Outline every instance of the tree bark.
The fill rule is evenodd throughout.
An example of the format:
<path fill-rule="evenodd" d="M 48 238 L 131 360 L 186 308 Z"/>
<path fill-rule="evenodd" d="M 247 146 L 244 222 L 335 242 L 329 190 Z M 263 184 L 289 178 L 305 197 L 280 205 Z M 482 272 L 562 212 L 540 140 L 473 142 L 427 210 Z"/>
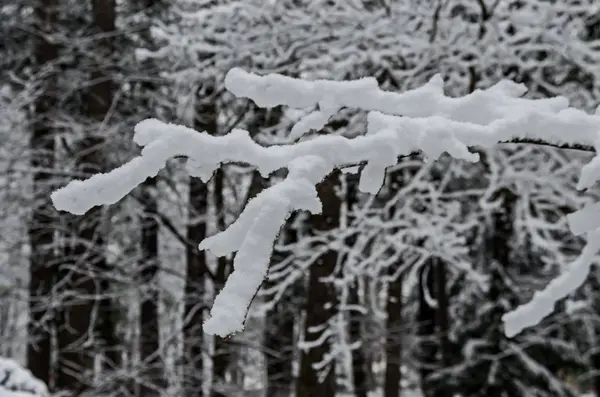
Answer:
<path fill-rule="evenodd" d="M 104 364 L 111 367 L 119 367 L 119 361 L 112 300 L 108 295 L 109 282 L 105 278 L 110 271 L 105 257 L 106 243 L 103 227 L 106 220 L 101 208 L 94 208 L 84 215 L 73 219 L 74 235 L 72 252 L 77 263 L 63 272 L 68 278 L 66 285 L 69 293 L 63 318 L 64 322 L 58 333 L 60 374 L 57 379 L 61 388 L 75 394 L 81 393 L 89 388 L 94 367 L 94 347 L 102 349 L 104 354 Z M 77 172 L 84 174 L 94 174 L 103 171 L 105 166 L 102 152 L 105 138 L 98 129 L 110 112 L 113 96 L 113 83 L 110 63 L 115 52 L 111 38 L 115 31 L 116 7 L 115 0 L 92 0 L 93 32 L 98 35 L 97 45 L 89 52 L 98 58 L 90 74 L 92 84 L 88 90 L 86 103 L 88 116 L 92 123 L 92 129 L 79 144 L 76 162 Z M 93 322 L 94 311 L 99 321 Z M 95 342 L 94 333 L 100 341 Z M 104 66 L 99 62 L 110 62 Z"/>
<path fill-rule="evenodd" d="M 166 387 L 163 358 L 160 350 L 159 293 L 157 276 L 160 267 L 159 248 L 159 234 L 157 188 L 157 177 L 151 177 L 142 183 L 141 189 L 143 212 L 141 218 L 141 243 L 140 247 L 142 259 L 139 270 L 141 278 L 140 284 L 145 291 L 141 297 L 140 308 L 140 328 L 139 349 L 142 366 L 140 376 L 135 379 L 139 382 L 136 388 L 136 395 L 140 397 L 160 397 L 160 391 Z M 144 12 L 149 22 L 161 16 L 156 8 L 161 0 L 136 0 L 134 3 L 140 12 Z M 143 109 L 150 115 L 153 109 L 151 97 L 158 87 L 152 82 L 141 82 Z M 148 26 L 140 34 L 148 48 L 157 49 Z M 154 66 L 150 60 L 150 67 Z"/>
<path fill-rule="evenodd" d="M 229 341 L 215 335 L 214 340 L 213 371 L 213 381 L 215 384 L 212 389 L 212 397 L 228 397 L 227 388 L 227 372 L 232 362 L 233 347 Z M 224 188 L 224 170 L 218 169 L 214 176 L 214 186 L 215 208 L 217 219 L 217 226 L 219 231 L 224 230 L 226 226 L 225 217 Z M 220 256 L 217 260 L 217 270 L 215 276 L 215 291 L 223 287 L 232 269 L 230 258 Z"/>
<path fill-rule="evenodd" d="M 147 179 L 142 186 L 143 202 L 142 230 L 141 243 L 142 260 L 140 266 L 141 285 L 144 291 L 140 304 L 140 331 L 139 348 L 142 367 L 138 392 L 139 397 L 160 397 L 160 390 L 165 387 L 162 357 L 160 350 L 159 315 L 158 305 L 159 295 L 157 275 L 159 268 L 158 243 L 159 226 L 156 216 L 158 209 L 156 197 L 156 177 Z"/>
<path fill-rule="evenodd" d="M 364 343 L 364 327 L 367 317 L 365 314 L 357 310 L 351 310 L 349 314 L 349 336 L 352 343 L 360 342 L 360 346 L 352 350 L 352 374 L 354 394 L 358 397 L 367 397 L 369 390 L 369 381 L 367 363 L 367 358 L 366 347 Z M 353 211 L 358 203 L 358 191 L 359 175 L 346 174 L 346 201 L 348 216 L 347 224 L 352 225 L 353 217 Z M 359 282 L 358 277 L 350 287 L 348 303 L 352 306 L 358 306 L 361 304 L 360 299 Z M 356 243 L 357 235 L 356 233 L 349 236 L 345 241 L 346 249 L 351 252 Z M 347 262 L 345 258 L 343 262 Z"/>
<path fill-rule="evenodd" d="M 56 220 L 56 214 L 50 200 L 50 194 L 52 187 L 52 171 L 55 166 L 55 134 L 52 124 L 51 114 L 55 97 L 56 83 L 56 74 L 50 72 L 48 76 L 43 75 L 44 80 L 42 90 L 35 101 L 33 129 L 30 140 L 31 155 L 30 162 L 33 172 L 33 205 L 32 218 L 28 230 L 31 247 L 30 262 L 29 304 L 30 318 L 28 329 L 27 358 L 29 371 L 52 388 L 51 375 L 51 321 L 48 305 L 52 298 L 52 289 L 56 272 L 57 259 L 53 253 L 54 245 L 54 233 L 53 226 Z M 43 33 L 36 36 L 34 52 L 36 65 L 39 70 L 46 68 L 51 69 L 51 63 L 58 57 L 58 49 L 56 44 L 48 40 L 56 28 L 56 0 L 41 0 L 36 5 L 35 12 L 39 31 Z"/>
<path fill-rule="evenodd" d="M 293 392 L 293 373 L 296 319 L 298 315 L 298 304 L 293 297 L 304 295 L 298 292 L 298 284 L 296 283 L 285 292 L 281 298 L 266 315 L 265 336 L 267 384 L 266 397 L 289 397 Z M 281 238 L 286 245 L 291 245 L 298 242 L 298 232 L 293 223 L 297 215 L 292 215 L 284 227 Z M 275 250 L 270 260 L 272 265 L 279 263 L 286 259 L 288 255 L 294 255 L 294 252 L 283 252 Z M 267 279 L 266 284 L 277 282 Z"/>
<path fill-rule="evenodd" d="M 204 304 L 206 257 L 204 252 L 200 252 L 196 247 L 189 246 L 186 248 L 187 272 L 185 287 L 184 336 L 185 365 L 184 372 L 184 397 L 203 397 L 203 379 L 204 367 L 203 360 L 204 342 L 202 326 L 204 319 Z M 200 242 L 206 238 L 206 224 L 205 219 L 197 219 L 206 217 L 208 204 L 208 190 L 206 184 L 197 178 L 190 178 L 189 187 L 189 218 L 187 230 L 187 240 L 195 242 Z"/>
<path fill-rule="evenodd" d="M 205 253 L 198 250 L 196 246 L 188 245 L 186 249 L 187 272 L 185 288 L 184 333 L 184 355 L 185 359 L 184 378 L 184 397 L 204 397 L 203 389 L 204 367 L 203 355 L 204 349 L 204 337 L 202 326 L 204 319 L 205 301 L 205 286 L 207 273 L 207 263 Z M 198 243 L 207 238 L 206 218 L 208 214 L 208 186 L 198 178 L 189 177 L 189 217 L 186 236 L 188 241 Z M 200 102 L 197 107 L 193 126 L 196 130 L 216 134 L 217 130 L 217 117 L 218 111 L 215 104 Z"/>
<path fill-rule="evenodd" d="M 436 290 L 435 294 L 437 303 L 436 324 L 438 328 L 438 332 L 441 366 L 444 368 L 451 366 L 451 360 L 450 343 L 448 338 L 449 328 L 449 316 L 448 312 L 449 308 L 449 299 L 447 291 L 447 273 L 446 264 L 441 259 L 436 259 L 434 271 L 435 273 L 435 282 Z"/>
<path fill-rule="evenodd" d="M 294 332 L 296 312 L 294 303 L 291 296 L 296 292 L 291 290 L 289 293 L 285 293 L 281 300 L 274 305 L 274 308 L 267 313 L 265 329 L 265 338 L 267 383 L 266 397 L 288 397 L 292 394 L 293 378 L 294 346 Z M 287 230 L 285 238 L 287 243 L 291 244 L 296 237 L 294 232 Z"/>
<path fill-rule="evenodd" d="M 363 334 L 363 324 L 365 320 L 365 315 L 360 312 L 354 310 L 350 312 L 349 327 L 349 333 L 352 344 L 360 340 L 362 344 L 352 351 L 352 369 L 354 394 L 358 397 L 368 397 L 369 385 L 366 364 L 367 364 Z M 353 306 L 360 305 L 358 282 L 355 282 L 350 288 L 349 304 Z"/>
<path fill-rule="evenodd" d="M 418 327 L 417 332 L 417 336 L 419 339 L 419 350 L 420 366 L 419 370 L 421 385 L 424 397 L 435 397 L 430 388 L 428 382 L 428 377 L 435 370 L 437 359 L 437 346 L 434 341 L 435 335 L 436 309 L 430 306 L 426 297 L 427 292 L 434 295 L 434 279 L 433 274 L 435 263 L 435 258 L 421 268 L 419 276 L 419 286 L 417 320 Z"/>
<path fill-rule="evenodd" d="M 335 312 L 337 304 L 336 300 L 337 296 L 334 286 L 326 283 L 324 279 L 332 277 L 337 263 L 338 253 L 334 248 L 328 248 L 309 269 L 306 307 L 305 312 L 304 338 L 306 342 L 311 343 L 319 339 Z M 324 360 L 331 349 L 331 343 L 330 338 L 326 338 L 320 344 L 300 353 L 300 371 L 296 387 L 296 396 L 327 397 L 334 396 L 336 388 L 335 375 L 335 364 L 331 363 L 324 378 L 320 379 L 314 366 Z M 311 216 L 311 227 L 316 232 L 326 232 L 339 227 L 341 201 L 336 191 L 339 185 L 340 171 L 336 170 L 317 186 L 318 194 L 323 204 L 323 210 L 321 214 Z"/>
<path fill-rule="evenodd" d="M 384 397 L 399 397 L 401 394 L 401 383 L 402 376 L 401 371 L 403 359 L 402 354 L 402 344 L 403 340 L 402 335 L 403 319 L 402 315 L 403 305 L 402 289 L 403 275 L 397 271 L 403 264 L 403 258 L 400 256 L 398 261 L 387 269 L 387 275 L 388 287 L 386 305 L 386 339 L 385 343 L 386 361 L 384 384 Z M 390 197 L 393 198 L 398 190 L 405 185 L 405 176 L 400 170 L 389 174 Z M 398 206 L 395 205 L 390 208 L 389 219 L 393 221 L 396 217 Z"/>
<path fill-rule="evenodd" d="M 403 291 L 402 286 L 402 275 L 395 275 L 395 277 L 389 281 L 388 288 L 388 293 L 386 305 L 387 318 L 386 323 L 386 344 L 385 348 L 386 354 L 386 362 L 384 386 L 384 397 L 399 397 L 401 394 L 401 381 L 402 377 L 401 372 L 402 362 L 402 329 L 403 325 L 402 318 L 403 302 L 402 295 Z M 392 276 L 397 269 L 394 267 L 390 267 L 388 274 Z"/>

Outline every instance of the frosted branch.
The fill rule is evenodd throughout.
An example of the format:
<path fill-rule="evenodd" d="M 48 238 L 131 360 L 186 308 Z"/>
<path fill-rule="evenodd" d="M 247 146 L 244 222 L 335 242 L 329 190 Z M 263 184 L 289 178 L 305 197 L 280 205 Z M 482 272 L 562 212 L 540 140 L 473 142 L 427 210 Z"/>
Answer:
<path fill-rule="evenodd" d="M 144 147 L 140 156 L 107 174 L 98 174 L 85 181 L 75 181 L 51 194 L 56 209 L 82 214 L 95 206 L 115 203 L 149 177 L 155 176 L 171 157 L 187 156 L 189 173 L 206 181 L 222 163 L 241 162 L 255 166 L 264 177 L 281 168 L 288 168 L 290 172 L 284 181 L 265 190 L 249 203 L 238 219 L 226 230 L 202 242 L 199 246 L 221 256 L 237 250 L 233 273 L 216 299 L 205 329 L 208 333 L 227 335 L 243 328 L 247 309 L 266 274 L 273 242 L 281 226 L 290 213 L 297 210 L 321 211 L 314 186 L 336 168 L 366 162 L 358 187 L 364 192 L 376 194 L 383 183 L 386 168 L 395 164 L 398 157 L 419 151 L 433 161 L 446 151 L 455 158 L 475 162 L 479 157 L 468 149 L 471 145 L 490 147 L 500 142 L 516 139 L 540 140 L 557 145 L 568 143 L 595 147 L 599 139 L 600 117 L 568 107 L 568 101 L 561 97 L 539 100 L 524 99 L 525 87 L 505 80 L 486 90 L 480 90 L 459 99 L 444 96 L 442 79 L 437 75 L 423 87 L 402 93 L 385 92 L 379 89 L 374 78 L 343 82 L 319 80 L 310 82 L 279 75 L 259 76 L 232 68 L 225 80 L 226 88 L 237 96 L 250 98 L 263 107 L 282 105 L 298 108 L 319 106 L 319 110 L 302 119 L 292 130 L 297 137 L 313 128 L 322 128 L 338 108 L 351 107 L 369 111 L 367 134 L 353 139 L 337 136 L 322 136 L 292 145 L 262 147 L 254 142 L 247 131 L 237 129 L 224 136 L 215 137 L 184 127 L 147 119 L 136 126 L 134 141 Z M 539 313 L 548 313 L 547 306 L 576 285 L 565 277 L 552 283 L 530 303 L 506 316 L 508 334 L 513 335 L 531 324 L 530 308 L 542 307 Z M 600 227 L 600 215 L 588 216 L 600 212 L 597 204 L 569 216 L 570 228 L 576 233 L 589 233 Z M 589 187 L 600 178 L 600 160 L 595 159 L 582 170 L 579 188 Z M 577 261 L 572 269 L 580 278 L 588 268 Z M 584 252 L 595 251 L 598 247 L 589 245 Z"/>

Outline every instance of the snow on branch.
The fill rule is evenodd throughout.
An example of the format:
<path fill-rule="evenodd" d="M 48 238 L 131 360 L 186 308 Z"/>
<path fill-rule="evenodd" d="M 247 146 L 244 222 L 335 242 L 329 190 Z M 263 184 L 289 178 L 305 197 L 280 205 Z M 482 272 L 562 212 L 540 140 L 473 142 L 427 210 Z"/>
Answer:
<path fill-rule="evenodd" d="M 569 107 L 568 99 L 562 97 L 534 100 L 521 98 L 527 88 L 509 81 L 502 81 L 487 90 L 478 90 L 462 98 L 451 98 L 444 95 L 442 79 L 438 74 L 422 87 L 402 93 L 381 91 L 374 78 L 343 82 L 321 80 L 306 81 L 275 74 L 260 76 L 235 68 L 228 73 L 225 80 L 226 88 L 239 97 L 248 97 L 261 107 L 283 105 L 303 109 L 317 105 L 319 109 L 298 122 L 292 129 L 292 135 L 298 137 L 312 129 L 321 129 L 340 108 L 351 107 L 369 111 L 367 135 L 351 139 L 339 136 L 321 136 L 291 145 L 263 147 L 254 142 L 247 131 L 237 129 L 224 136 L 216 137 L 181 126 L 168 124 L 152 119 L 143 121 L 136 126 L 134 139 L 143 149 L 140 156 L 109 173 L 96 175 L 84 181 L 75 181 L 51 194 L 55 208 L 82 215 L 94 206 L 116 203 L 147 178 L 155 176 L 171 157 L 187 156 L 189 174 L 208 181 L 216 169 L 225 163 L 242 162 L 256 167 L 263 177 L 281 168 L 289 168 L 286 180 L 265 190 L 250 202 L 237 220 L 227 229 L 203 241 L 199 246 L 221 256 L 237 250 L 234 271 L 216 299 L 204 329 L 207 333 L 225 336 L 243 329 L 248 307 L 267 274 L 269 258 L 276 235 L 291 211 L 302 210 L 318 213 L 321 209 L 315 186 L 336 168 L 359 163 L 366 163 L 360 178 L 359 189 L 376 195 L 382 185 L 387 167 L 396 164 L 398 157 L 420 150 L 428 159 L 436 159 L 446 151 L 455 158 L 475 162 L 479 156 L 469 150 L 470 146 L 490 147 L 498 143 L 515 139 L 538 140 L 555 145 L 574 144 L 596 147 L 599 143 L 600 117 Z M 530 302 L 505 316 L 506 333 L 512 336 L 533 323 L 532 311 L 542 318 L 551 312 L 554 302 L 581 285 L 598 247 L 589 245 L 575 264 L 571 276 L 559 277 Z M 588 240 L 592 241 L 600 227 L 600 204 L 569 216 L 571 230 L 577 234 L 588 233 Z M 578 188 L 588 188 L 600 178 L 600 160 L 596 157 L 582 171 Z"/>
<path fill-rule="evenodd" d="M 33 376 L 31 372 L 21 366 L 13 360 L 8 358 L 0 357 L 0 397 L 47 397 L 50 395 L 46 385 L 40 380 Z"/>

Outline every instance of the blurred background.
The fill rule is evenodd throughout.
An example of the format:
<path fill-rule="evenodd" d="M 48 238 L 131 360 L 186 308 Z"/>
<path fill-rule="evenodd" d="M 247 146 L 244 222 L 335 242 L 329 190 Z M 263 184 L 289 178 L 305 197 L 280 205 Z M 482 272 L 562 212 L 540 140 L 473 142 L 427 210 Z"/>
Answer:
<path fill-rule="evenodd" d="M 311 110 L 263 109 L 224 90 L 224 76 L 231 67 L 308 79 L 348 80 L 373 75 L 384 90 L 403 92 L 420 86 L 440 72 L 448 96 L 463 96 L 507 78 L 527 85 L 530 99 L 566 95 L 574 106 L 593 112 L 600 103 L 600 0 L 0 0 L 0 357 L 0 395 L 26 397 L 46 395 L 42 381 L 55 396 L 192 397 L 543 397 L 600 395 L 600 275 L 595 268 L 583 287 L 557 305 L 554 314 L 511 340 L 504 336 L 501 315 L 529 299 L 575 259 L 584 243 L 569 232 L 564 215 L 600 198 L 600 189 L 575 190 L 580 167 L 593 156 L 586 148 L 562 149 L 541 145 L 501 144 L 493 150 L 477 149 L 484 160 L 475 164 L 445 158 L 427 163 L 418 155 L 404 157 L 390 171 L 377 197 L 357 191 L 359 168 L 347 168 L 331 175 L 317 187 L 325 208 L 322 217 L 297 212 L 282 229 L 271 259 L 269 277 L 251 306 L 245 331 L 225 340 L 206 335 L 200 329 L 215 296 L 231 271 L 232 257 L 218 258 L 197 250 L 197 242 L 229 226 L 251 198 L 286 175 L 278 172 L 265 179 L 245 164 L 225 165 L 205 184 L 186 175 L 183 159 L 172 159 L 169 166 L 117 204 L 92 210 L 81 217 L 55 211 L 48 194 L 70 181 L 115 168 L 140 152 L 132 141 L 134 124 L 150 116 L 217 135 L 244 127 L 261 145 L 290 144 L 290 126 Z M 344 108 L 320 133 L 353 137 L 366 132 L 366 113 Z"/>

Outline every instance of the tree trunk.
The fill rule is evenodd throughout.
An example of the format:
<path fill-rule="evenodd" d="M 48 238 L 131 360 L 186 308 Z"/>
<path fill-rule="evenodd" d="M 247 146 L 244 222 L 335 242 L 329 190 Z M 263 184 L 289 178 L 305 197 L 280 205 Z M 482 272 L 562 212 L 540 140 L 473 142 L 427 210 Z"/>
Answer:
<path fill-rule="evenodd" d="M 229 367 L 232 362 L 232 349 L 234 348 L 227 340 L 215 335 L 214 340 L 213 371 L 213 381 L 215 384 L 212 390 L 212 397 L 228 397 L 227 388 L 227 381 L 226 377 Z M 224 189 L 224 170 L 218 169 L 214 176 L 214 186 L 215 208 L 217 219 L 217 226 L 219 231 L 224 230 L 226 226 L 225 217 Z M 231 272 L 231 262 L 230 258 L 220 256 L 217 260 L 217 270 L 215 276 L 215 291 L 223 287 L 227 278 Z"/>
<path fill-rule="evenodd" d="M 600 397 L 600 374 L 599 376 L 600 370 L 600 353 L 595 352 L 591 356 L 591 366 L 594 373 L 592 382 L 593 386 L 593 390 L 594 394 L 596 397 Z"/>
<path fill-rule="evenodd" d="M 160 320 L 158 303 L 160 297 L 157 276 L 160 267 L 159 250 L 159 234 L 157 190 L 157 177 L 152 177 L 143 182 L 141 188 L 141 202 L 143 209 L 141 220 L 141 253 L 142 259 L 139 270 L 141 278 L 140 285 L 143 291 L 140 304 L 140 326 L 139 351 L 142 364 L 140 376 L 136 377 L 137 384 L 136 395 L 140 397 L 160 397 L 160 391 L 166 387 L 163 359 L 160 348 Z M 153 108 L 152 94 L 158 89 L 155 83 L 149 81 L 140 83 L 143 110 L 150 116 Z M 160 19 L 160 14 L 156 7 L 161 0 L 137 0 L 132 3 L 137 6 L 138 12 L 143 12 L 148 20 Z M 140 32 L 147 48 L 157 49 L 149 27 Z M 153 61 L 148 61 L 149 65 L 142 63 L 142 67 L 154 68 Z"/>
<path fill-rule="evenodd" d="M 305 312 L 304 338 L 306 342 L 312 343 L 319 339 L 326 330 L 328 323 L 334 314 L 337 306 L 336 298 L 337 294 L 334 287 L 323 280 L 332 276 L 335 270 L 338 254 L 335 248 L 328 248 L 309 269 L 306 307 Z M 297 397 L 309 396 L 314 397 L 331 397 L 335 395 L 336 388 L 334 363 L 319 371 L 327 371 L 325 376 L 321 379 L 314 366 L 324 360 L 331 349 L 330 338 L 326 338 L 320 344 L 309 349 L 301 351 L 299 379 L 297 379 L 296 392 Z M 315 232 L 326 232 L 339 227 L 341 201 L 336 191 L 339 185 L 340 171 L 335 171 L 317 186 L 319 196 L 323 204 L 323 210 L 321 214 L 311 216 L 311 226 Z"/>
<path fill-rule="evenodd" d="M 351 310 L 349 313 L 349 336 L 352 343 L 360 342 L 359 346 L 352 350 L 352 374 L 354 394 L 358 397 L 367 397 L 369 390 L 369 380 L 368 375 L 366 347 L 364 343 L 364 327 L 367 316 L 363 313 L 357 310 Z M 346 180 L 346 199 L 348 218 L 348 224 L 352 226 L 353 218 L 353 211 L 358 203 L 358 191 L 359 175 L 347 174 L 343 176 Z M 358 278 L 350 287 L 348 303 L 352 306 L 361 306 L 359 290 L 359 282 Z M 355 232 L 345 240 L 346 250 L 352 251 L 357 239 L 357 234 Z"/>
<path fill-rule="evenodd" d="M 386 360 L 386 365 L 384 383 L 384 397 L 399 397 L 401 394 L 401 385 L 402 375 L 401 371 L 403 360 L 402 354 L 403 332 L 403 319 L 402 315 L 403 305 L 403 276 L 398 270 L 403 266 L 403 259 L 401 255 L 398 261 L 387 269 L 388 285 L 386 308 L 387 317 L 386 320 L 386 340 L 385 344 Z M 405 184 L 411 173 L 406 175 L 401 171 L 396 171 L 389 174 L 389 185 L 391 199 L 395 196 L 397 191 L 401 189 Z M 389 219 L 392 221 L 396 219 L 398 205 L 395 205 L 390 208 Z M 419 312 L 420 317 L 425 318 L 428 314 Z M 419 301 L 420 304 L 419 309 L 426 309 L 420 306 L 423 302 Z"/>
<path fill-rule="evenodd" d="M 402 275 L 395 275 L 395 278 L 390 280 L 388 286 L 388 293 L 386 305 L 387 318 L 386 329 L 386 344 L 385 348 L 386 354 L 386 363 L 384 387 L 384 397 L 399 397 L 401 394 L 401 389 L 402 345 L 402 326 L 403 328 L 402 315 L 403 304 L 402 295 Z M 397 269 L 394 267 L 390 267 L 389 273 L 391 277 Z"/>
<path fill-rule="evenodd" d="M 491 224 L 488 228 L 484 246 L 485 252 L 490 255 L 486 259 L 491 268 L 486 303 L 494 305 L 491 313 L 494 326 L 490 327 L 486 338 L 489 345 L 488 354 L 495 356 L 501 356 L 503 352 L 502 346 L 505 336 L 502 331 L 502 317 L 506 310 L 502 300 L 510 295 L 506 287 L 503 275 L 506 269 L 516 264 L 510 262 L 511 247 L 510 242 L 513 232 L 513 216 L 517 197 L 507 188 L 502 188 L 492 196 L 494 201 L 501 200 L 502 204 L 492 215 Z M 486 382 L 483 392 L 490 397 L 500 397 L 506 394 L 506 385 L 496 383 L 492 384 Z"/>
<path fill-rule="evenodd" d="M 200 251 L 194 246 L 188 245 L 186 249 L 187 269 L 185 288 L 184 335 L 185 366 L 184 371 L 184 397 L 203 397 L 203 377 L 204 369 L 203 360 L 204 342 L 202 326 L 204 319 L 204 303 L 206 259 L 205 253 Z M 189 187 L 189 218 L 187 230 L 187 239 L 192 242 L 200 242 L 206 238 L 206 223 L 205 218 L 207 214 L 208 200 L 208 190 L 206 184 L 197 178 L 190 178 Z"/>
<path fill-rule="evenodd" d="M 295 338 L 294 333 L 298 311 L 298 305 L 294 300 L 294 296 L 303 296 L 297 293 L 297 285 L 287 287 L 289 288 L 266 315 L 265 333 L 266 365 L 267 384 L 266 397 L 288 397 L 292 395 L 293 385 L 293 371 Z M 284 227 L 281 238 L 284 244 L 291 245 L 298 242 L 298 230 L 293 226 L 296 215 L 292 215 Z M 271 260 L 271 265 L 275 265 L 285 260 L 289 254 L 294 256 L 294 252 L 283 252 L 274 250 Z M 273 281 L 267 279 L 266 283 L 272 285 Z"/>
<path fill-rule="evenodd" d="M 363 334 L 363 324 L 365 320 L 365 315 L 356 310 L 351 310 L 349 318 L 349 333 L 352 343 L 360 341 L 361 345 L 356 348 L 352 351 L 352 363 L 353 385 L 354 393 L 356 397 L 368 397 L 369 385 L 366 364 L 366 358 Z M 355 282 L 350 288 L 349 304 L 353 306 L 360 305 L 358 282 Z"/>
<path fill-rule="evenodd" d="M 33 131 L 30 140 L 31 155 L 30 162 L 33 172 L 33 182 L 34 202 L 31 221 L 28 232 L 31 246 L 30 263 L 29 305 L 30 317 L 28 328 L 27 360 L 29 369 L 33 375 L 52 387 L 51 380 L 51 324 L 48 306 L 52 298 L 53 280 L 56 274 L 57 259 L 53 253 L 54 237 L 55 212 L 50 200 L 50 194 L 52 187 L 52 171 L 55 165 L 55 136 L 51 116 L 55 94 L 55 74 L 50 73 L 48 77 L 44 76 L 44 85 L 35 103 Z M 57 58 L 58 50 L 57 45 L 47 39 L 56 30 L 56 0 L 40 0 L 35 9 L 39 30 L 45 34 L 36 35 L 35 50 L 35 61 L 38 68 L 51 68 L 50 63 Z"/>
<path fill-rule="evenodd" d="M 435 331 L 436 309 L 430 306 L 426 298 L 426 294 L 434 295 L 434 278 L 433 273 L 436 259 L 432 259 L 422 267 L 419 274 L 419 283 L 417 321 L 418 327 L 417 332 L 417 336 L 419 340 L 419 356 L 420 366 L 419 371 L 422 391 L 424 397 L 435 397 L 428 384 L 428 377 L 435 370 L 437 359 L 437 346 L 434 341 L 435 335 Z"/>
<path fill-rule="evenodd" d="M 444 369 L 451 365 L 451 358 L 450 345 L 448 337 L 449 329 L 449 317 L 448 313 L 449 307 L 447 288 L 447 271 L 445 262 L 437 258 L 434 270 L 435 274 L 435 278 L 437 309 L 436 322 L 438 329 L 441 365 Z"/>
<path fill-rule="evenodd" d="M 267 313 L 265 329 L 265 347 L 267 352 L 266 357 L 267 386 L 266 397 L 288 397 L 292 394 L 293 376 L 293 365 L 294 359 L 293 354 L 294 342 L 295 312 L 294 303 L 291 298 L 293 291 L 283 296 L 280 302 L 277 302 L 272 310 Z M 293 237 L 286 237 L 288 242 L 292 242 Z"/>
<path fill-rule="evenodd" d="M 60 387 L 75 394 L 79 394 L 89 388 L 94 368 L 94 347 L 100 347 L 104 352 L 105 364 L 116 368 L 119 364 L 113 310 L 113 304 L 108 294 L 109 281 L 102 278 L 108 276 L 109 270 L 105 257 L 106 245 L 103 227 L 105 218 L 100 208 L 94 208 L 85 215 L 74 219 L 74 230 L 73 253 L 76 263 L 69 269 L 67 287 L 74 299 L 67 301 L 62 328 L 58 334 L 60 372 L 58 378 Z M 89 88 L 86 104 L 88 117 L 93 123 L 91 130 L 79 144 L 76 166 L 78 172 L 82 174 L 94 174 L 103 171 L 105 166 L 102 152 L 105 138 L 99 130 L 101 124 L 109 114 L 113 97 L 113 85 L 110 66 L 96 64 L 91 73 L 90 78 L 92 84 Z M 90 51 L 102 61 L 111 62 L 115 52 L 111 38 L 115 30 L 116 8 L 115 0 L 92 0 L 93 32 L 101 36 L 97 41 L 97 45 Z M 97 309 L 98 321 L 94 324 L 92 319 Z M 93 333 L 97 333 L 99 341 L 95 341 Z"/>
<path fill-rule="evenodd" d="M 205 301 L 205 289 L 207 265 L 205 253 L 198 250 L 196 244 L 207 238 L 206 218 L 208 214 L 208 186 L 198 178 L 190 177 L 189 182 L 189 217 L 187 229 L 187 240 L 191 243 L 186 247 L 187 272 L 185 288 L 184 333 L 184 355 L 185 359 L 184 378 L 184 397 L 204 397 L 203 389 L 204 367 L 203 357 L 204 347 L 204 337 L 202 326 L 204 319 Z M 196 130 L 216 134 L 217 130 L 217 106 L 213 103 L 200 103 L 197 107 L 193 126 Z"/>
<path fill-rule="evenodd" d="M 143 202 L 142 233 L 141 244 L 142 260 L 140 264 L 141 284 L 143 292 L 140 304 L 140 331 L 139 348 L 142 365 L 138 389 L 139 397 L 160 397 L 160 390 L 165 388 L 162 356 L 160 350 L 159 313 L 158 308 L 159 296 L 157 274 L 159 269 L 158 242 L 159 225 L 156 217 L 158 208 L 156 197 L 156 177 L 146 179 L 142 186 Z"/>

